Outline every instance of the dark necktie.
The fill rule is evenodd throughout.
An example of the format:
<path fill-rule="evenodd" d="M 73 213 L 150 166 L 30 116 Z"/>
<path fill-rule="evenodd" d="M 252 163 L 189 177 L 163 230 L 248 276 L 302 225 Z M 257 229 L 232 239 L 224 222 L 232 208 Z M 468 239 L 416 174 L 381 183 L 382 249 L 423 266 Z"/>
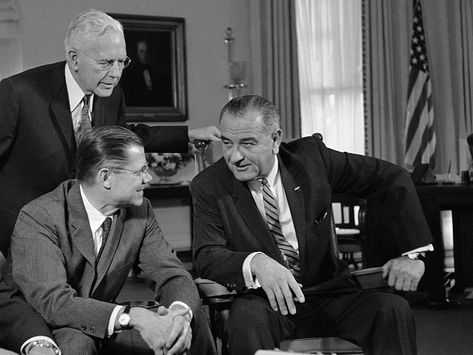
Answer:
<path fill-rule="evenodd" d="M 270 231 L 273 236 L 274 240 L 280 251 L 287 266 L 296 278 L 300 276 L 300 267 L 299 256 L 297 252 L 291 244 L 286 239 L 283 235 L 279 219 L 279 214 L 277 204 L 274 196 L 269 186 L 266 178 L 260 179 L 263 186 L 263 196 L 265 212 L 268 225 Z"/>
<path fill-rule="evenodd" d="M 83 101 L 83 106 L 81 110 L 81 115 L 79 123 L 76 130 L 75 131 L 76 146 L 78 146 L 84 134 L 86 134 L 91 128 L 91 122 L 89 116 L 89 111 L 90 99 L 91 95 L 85 95 L 82 101 Z"/>
<path fill-rule="evenodd" d="M 107 217 L 104 221 L 101 226 L 102 228 L 102 241 L 101 246 L 96 259 L 98 263 L 98 261 L 100 258 L 104 249 L 111 227 L 112 222 L 112 218 L 111 217 Z"/>

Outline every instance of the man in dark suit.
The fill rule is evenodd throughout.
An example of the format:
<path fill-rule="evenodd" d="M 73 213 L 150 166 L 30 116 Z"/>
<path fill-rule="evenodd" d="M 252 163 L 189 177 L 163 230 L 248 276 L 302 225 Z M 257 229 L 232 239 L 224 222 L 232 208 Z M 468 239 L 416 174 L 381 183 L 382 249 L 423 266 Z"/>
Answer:
<path fill-rule="evenodd" d="M 0 249 L 6 256 L 9 243 L 9 238 L 19 210 L 26 203 L 56 187 L 62 181 L 75 177 L 74 162 L 76 147 L 76 134 L 82 127 L 82 110 L 89 119 L 88 126 L 123 125 L 136 133 L 143 139 L 147 152 L 187 152 L 189 139 L 218 140 L 218 132 L 215 127 L 206 127 L 188 131 L 186 126 L 152 127 L 141 125 L 125 125 L 124 97 L 121 88 L 117 85 L 124 69 L 129 63 L 121 24 L 103 12 L 95 10 L 86 10 L 75 17 L 70 24 L 65 41 L 66 61 L 38 67 L 0 81 Z M 88 105 L 83 101 L 88 97 Z"/>
<path fill-rule="evenodd" d="M 6 257 L 10 243 L 10 236 L 19 211 L 24 205 L 39 196 L 50 191 L 63 181 L 75 177 L 74 159 L 76 152 L 76 138 L 91 126 L 122 125 L 131 129 L 143 139 L 148 152 L 187 152 L 189 139 L 218 139 L 218 131 L 213 127 L 189 130 L 185 127 L 150 127 L 143 125 L 125 125 L 124 100 L 121 88 L 117 85 L 123 70 L 129 63 L 126 53 L 123 29 L 120 23 L 104 13 L 96 10 L 86 10 L 75 17 L 70 24 L 65 41 L 66 61 L 42 66 L 5 79 L 0 82 L 0 250 Z M 26 340 L 18 336 L 26 329 L 40 322 L 22 323 L 8 320 L 11 315 L 9 294 L 0 290 L 0 316 L 2 328 L 0 336 L 0 347 L 4 341 L 16 346 Z M 36 317 L 33 311 L 28 318 L 26 308 L 23 314 L 25 319 Z"/>
<path fill-rule="evenodd" d="M 19 288 L 27 300 L 43 317 L 51 329 L 59 347 L 64 354 L 95 354 L 100 350 L 105 353 L 111 346 L 122 353 L 182 354 L 190 350 L 190 354 L 214 354 L 215 349 L 206 318 L 200 307 L 200 300 L 193 280 L 164 238 L 149 201 L 142 196 L 145 185 L 150 181 L 142 141 L 132 132 L 122 127 L 112 126 L 94 128 L 82 137 L 77 154 L 77 180 L 64 181 L 54 190 L 29 203 L 21 210 L 12 236 L 11 255 L 5 281 L 11 286 Z M 134 265 L 138 266 L 145 277 L 154 282 L 155 298 L 162 305 L 156 313 L 138 306 L 124 307 L 116 304 L 115 300 Z M 127 329 L 136 330 L 147 345 L 139 347 L 126 345 L 125 332 L 115 337 L 116 332 Z M 135 334 L 134 345 L 139 344 Z M 189 325 L 194 319 L 193 330 Z"/>
<path fill-rule="evenodd" d="M 283 145 L 278 110 L 273 104 L 259 96 L 244 96 L 230 101 L 222 110 L 219 123 L 223 146 L 223 158 L 195 177 L 191 185 L 194 207 L 194 236 L 193 249 L 195 265 L 200 275 L 242 292 L 232 305 L 228 325 L 230 354 L 252 354 L 258 349 L 270 349 L 278 346 L 281 340 L 292 337 L 339 336 L 361 345 L 366 354 L 414 354 L 416 350 L 414 322 L 407 301 L 393 293 L 361 290 L 350 275 L 347 265 L 336 258 L 331 245 L 331 193 L 345 193 L 363 197 L 379 194 L 383 196 L 396 233 L 399 256 L 387 262 L 382 268 L 389 284 L 399 290 L 415 290 L 424 271 L 424 264 L 418 257 L 419 252 L 431 249 L 431 237 L 412 183 L 407 172 L 398 166 L 374 158 L 339 152 L 329 149 L 317 138 L 309 136 Z"/>

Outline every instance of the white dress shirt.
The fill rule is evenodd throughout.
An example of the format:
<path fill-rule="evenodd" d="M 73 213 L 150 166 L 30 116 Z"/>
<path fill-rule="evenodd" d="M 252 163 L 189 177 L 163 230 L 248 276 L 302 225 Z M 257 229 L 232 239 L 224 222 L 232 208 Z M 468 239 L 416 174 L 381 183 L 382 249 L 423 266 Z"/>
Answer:
<path fill-rule="evenodd" d="M 76 131 L 80 123 L 81 117 L 81 111 L 84 104 L 82 100 L 84 99 L 85 94 L 73 77 L 69 67 L 66 62 L 65 69 L 65 77 L 67 92 L 68 93 L 69 105 L 71 113 L 73 126 L 74 131 Z M 91 111 L 92 113 L 94 95 L 91 95 L 89 101 L 89 119 L 91 119 Z"/>

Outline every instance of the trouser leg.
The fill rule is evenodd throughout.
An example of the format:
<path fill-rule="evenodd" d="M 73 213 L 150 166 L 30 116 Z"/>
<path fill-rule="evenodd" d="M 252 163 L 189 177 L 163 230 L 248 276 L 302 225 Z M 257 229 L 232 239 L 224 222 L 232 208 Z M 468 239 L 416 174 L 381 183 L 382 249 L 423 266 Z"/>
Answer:
<path fill-rule="evenodd" d="M 279 346 L 280 341 L 288 337 L 294 330 L 294 328 L 290 320 L 272 309 L 266 298 L 255 295 L 246 295 L 236 299 L 232 306 L 228 323 L 228 333 L 229 351 L 230 355 L 253 355 L 258 349 L 273 349 Z"/>
<path fill-rule="evenodd" d="M 415 324 L 413 316 L 407 301 L 401 297 L 389 292 L 360 292 L 351 293 L 327 297 L 313 296 L 306 297 L 306 303 L 298 307 L 298 313 L 295 317 L 291 317 L 297 325 L 296 337 L 325 336 L 338 336 L 351 341 L 361 346 L 366 355 L 381 354 L 392 355 L 403 354 L 408 355 L 417 353 L 416 346 Z"/>
<path fill-rule="evenodd" d="M 91 337 L 85 334 L 79 330 L 72 328 L 59 328 L 52 331 L 56 342 L 60 349 L 62 354 L 69 355 L 99 355 L 99 340 Z"/>

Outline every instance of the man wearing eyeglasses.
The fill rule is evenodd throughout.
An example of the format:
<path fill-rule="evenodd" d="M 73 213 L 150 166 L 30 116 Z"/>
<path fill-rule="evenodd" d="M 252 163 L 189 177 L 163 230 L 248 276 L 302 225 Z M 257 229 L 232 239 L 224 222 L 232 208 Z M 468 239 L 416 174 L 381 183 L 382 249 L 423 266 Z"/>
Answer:
<path fill-rule="evenodd" d="M 6 257 L 10 243 L 10 236 L 19 211 L 23 206 L 35 198 L 54 189 L 61 182 L 75 177 L 74 161 L 78 139 L 93 126 L 114 125 L 123 125 L 131 129 L 143 139 L 146 150 L 153 152 L 187 152 L 189 139 L 218 140 L 218 130 L 214 127 L 189 130 L 185 127 L 150 127 L 143 125 L 126 125 L 124 112 L 125 102 L 121 88 L 117 85 L 123 71 L 129 64 L 122 27 L 120 23 L 104 13 L 96 10 L 86 10 L 76 16 L 71 22 L 65 40 L 66 61 L 38 67 L 0 81 L 0 250 Z M 11 295 L 0 290 L 0 347 L 6 345 L 17 351 L 24 341 L 23 330 L 27 329 L 11 309 Z M 32 319 L 37 316 L 32 310 L 30 315 L 24 310 L 25 319 Z M 36 329 L 32 335 L 40 333 L 40 329 Z"/>
<path fill-rule="evenodd" d="M 20 212 L 12 237 L 11 252 L 6 280 L 9 285 L 19 288 L 27 300 L 43 317 L 51 329 L 57 344 L 63 353 L 68 355 L 107 354 L 148 354 L 150 349 L 156 354 L 182 354 L 190 350 L 190 354 L 216 354 L 207 319 L 200 307 L 200 300 L 193 280 L 164 238 L 149 201 L 143 197 L 143 189 L 150 180 L 142 142 L 133 132 L 118 126 L 96 127 L 84 135 L 78 147 L 76 164 L 77 180 L 67 180 L 52 191 L 27 204 Z M 133 266 L 137 266 L 145 277 L 154 283 L 155 298 L 161 304 L 156 313 L 139 305 L 123 307 L 115 301 Z M 130 343 L 129 330 L 135 333 Z"/>

